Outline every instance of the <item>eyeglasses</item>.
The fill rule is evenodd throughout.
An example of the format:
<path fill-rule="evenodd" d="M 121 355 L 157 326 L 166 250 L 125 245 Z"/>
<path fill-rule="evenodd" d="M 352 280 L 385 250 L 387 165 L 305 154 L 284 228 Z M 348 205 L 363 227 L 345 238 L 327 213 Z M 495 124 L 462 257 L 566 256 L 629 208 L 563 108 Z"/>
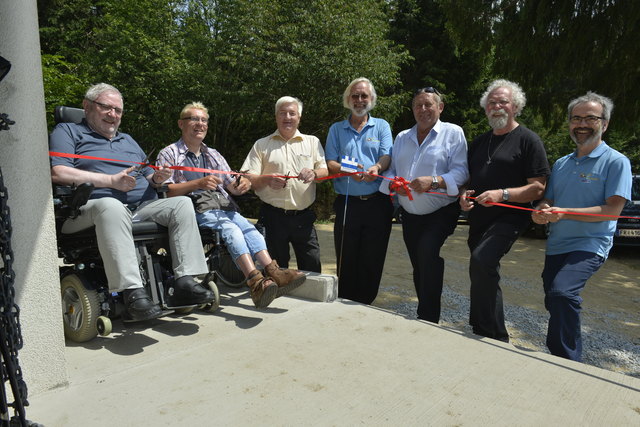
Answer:
<path fill-rule="evenodd" d="M 360 99 L 365 100 L 369 98 L 369 95 L 367 94 L 352 94 L 350 95 L 353 100 L 358 100 Z"/>
<path fill-rule="evenodd" d="M 508 100 L 494 100 L 487 102 L 487 104 L 490 107 L 499 107 L 508 105 L 511 102 Z"/>
<path fill-rule="evenodd" d="M 573 124 L 579 124 L 583 121 L 588 124 L 592 125 L 596 124 L 599 120 L 604 120 L 604 118 L 603 117 L 593 116 L 588 116 L 584 117 L 575 115 L 569 118 L 569 121 Z"/>
<path fill-rule="evenodd" d="M 423 88 L 417 89 L 414 94 L 414 97 L 422 93 L 433 93 L 439 96 L 441 96 L 440 92 L 435 88 L 433 87 L 425 87 Z"/>
<path fill-rule="evenodd" d="M 188 120 L 193 123 L 202 123 L 208 126 L 209 120 L 208 118 L 193 116 L 189 116 L 191 117 L 184 117 L 180 119 L 183 120 Z"/>
<path fill-rule="evenodd" d="M 111 111 L 112 110 L 114 111 L 116 115 L 122 115 L 123 113 L 123 109 L 118 107 L 114 107 L 103 103 L 98 102 L 94 100 L 88 100 L 91 102 L 97 105 L 100 111 L 107 113 Z"/>

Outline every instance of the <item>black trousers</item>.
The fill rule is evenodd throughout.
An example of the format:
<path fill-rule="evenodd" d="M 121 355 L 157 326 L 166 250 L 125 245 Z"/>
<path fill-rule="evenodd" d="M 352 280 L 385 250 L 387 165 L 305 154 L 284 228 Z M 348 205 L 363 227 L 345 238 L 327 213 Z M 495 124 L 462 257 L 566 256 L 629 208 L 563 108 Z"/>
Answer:
<path fill-rule="evenodd" d="M 441 310 L 441 298 L 444 275 L 444 259 L 440 257 L 440 250 L 446 240 L 455 230 L 460 210 L 459 203 L 456 201 L 429 214 L 421 215 L 411 214 L 403 210 L 402 215 L 403 238 L 413 267 L 413 278 L 418 300 L 417 318 L 436 323 L 439 322 Z"/>
<path fill-rule="evenodd" d="M 505 325 L 502 292 L 499 284 L 500 280 L 499 270 L 501 258 L 508 253 L 513 244 L 528 225 L 528 221 L 516 220 L 510 222 L 497 220 L 482 228 L 470 226 L 468 244 L 471 253 L 469 268 L 469 272 L 471 284 L 470 293 L 470 318 L 469 322 L 473 329 L 474 334 L 509 342 L 509 336 Z"/>
<path fill-rule="evenodd" d="M 377 295 L 383 270 L 391 228 L 393 208 L 390 198 L 382 193 L 377 193 L 372 197 L 366 200 L 351 196 L 347 199 L 344 195 L 338 195 L 334 203 L 334 209 L 336 213 L 334 228 L 334 241 L 338 267 L 339 286 L 338 297 L 347 299 L 366 304 L 371 304 L 375 299 Z M 345 202 L 346 204 L 346 220 L 345 217 Z"/>
<path fill-rule="evenodd" d="M 297 269 L 321 273 L 320 248 L 314 223 L 316 219 L 315 213 L 310 209 L 296 211 L 291 214 L 268 204 L 262 203 L 259 221 L 265 228 L 265 238 L 268 250 L 272 258 L 276 260 L 280 267 L 288 269 L 290 258 L 290 243 L 296 253 Z"/>

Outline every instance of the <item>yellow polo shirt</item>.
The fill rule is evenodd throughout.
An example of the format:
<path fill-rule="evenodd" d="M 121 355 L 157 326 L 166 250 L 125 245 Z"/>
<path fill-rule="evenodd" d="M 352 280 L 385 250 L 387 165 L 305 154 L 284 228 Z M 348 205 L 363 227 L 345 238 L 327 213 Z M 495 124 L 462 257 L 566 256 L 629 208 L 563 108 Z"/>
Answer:
<path fill-rule="evenodd" d="M 303 134 L 298 131 L 290 140 L 285 141 L 277 130 L 273 134 L 257 140 L 249 153 L 242 166 L 242 170 L 248 170 L 248 173 L 264 175 L 284 175 L 297 176 L 303 168 L 315 169 L 327 167 L 323 147 L 317 137 Z M 316 193 L 316 182 L 306 184 L 296 178 L 288 180 L 286 188 L 275 190 L 267 186 L 261 190 L 254 191 L 262 201 L 278 208 L 289 210 L 302 210 L 307 208 L 314 202 Z"/>

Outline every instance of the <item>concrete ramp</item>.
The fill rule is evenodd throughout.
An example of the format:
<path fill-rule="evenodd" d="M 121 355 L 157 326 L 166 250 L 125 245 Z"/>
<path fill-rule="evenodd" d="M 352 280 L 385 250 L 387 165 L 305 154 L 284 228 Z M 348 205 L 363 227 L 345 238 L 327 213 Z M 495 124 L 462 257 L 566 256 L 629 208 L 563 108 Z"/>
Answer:
<path fill-rule="evenodd" d="M 81 345 L 67 344 L 70 386 L 30 398 L 27 419 L 50 426 L 172 426 L 317 425 L 321 426 L 386 425 L 392 426 L 559 425 L 567 426 L 640 425 L 640 379 L 538 353 L 519 350 L 510 345 L 479 338 L 348 301 L 321 303 L 286 297 L 278 299 L 265 312 L 253 309 L 247 293 L 224 294 L 221 310 L 214 314 L 196 313 L 181 317 L 168 317 L 125 329 L 116 321 L 112 335 Z"/>

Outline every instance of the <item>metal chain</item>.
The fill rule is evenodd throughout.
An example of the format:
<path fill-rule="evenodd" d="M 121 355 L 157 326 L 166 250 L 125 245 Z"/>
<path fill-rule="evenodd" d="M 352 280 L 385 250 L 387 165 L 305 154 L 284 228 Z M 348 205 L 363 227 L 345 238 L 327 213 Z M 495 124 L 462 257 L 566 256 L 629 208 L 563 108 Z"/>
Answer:
<path fill-rule="evenodd" d="M 26 426 L 28 422 L 25 418 L 24 407 L 28 405 L 27 396 L 27 387 L 22 377 L 22 373 L 18 359 L 18 350 L 22 349 L 23 343 L 19 320 L 19 307 L 14 301 L 15 292 L 14 287 L 15 274 L 12 268 L 13 260 L 13 252 L 11 248 L 11 236 L 12 232 L 7 190 L 4 184 L 2 172 L 0 168 L 0 303 L 0 346 L 1 360 L 0 371 L 2 382 L 0 408 L 0 421 L 2 426 L 18 425 Z M 14 402 L 8 404 L 5 383 L 10 383 Z M 12 418 L 9 413 L 9 408 L 13 408 L 16 415 Z"/>

